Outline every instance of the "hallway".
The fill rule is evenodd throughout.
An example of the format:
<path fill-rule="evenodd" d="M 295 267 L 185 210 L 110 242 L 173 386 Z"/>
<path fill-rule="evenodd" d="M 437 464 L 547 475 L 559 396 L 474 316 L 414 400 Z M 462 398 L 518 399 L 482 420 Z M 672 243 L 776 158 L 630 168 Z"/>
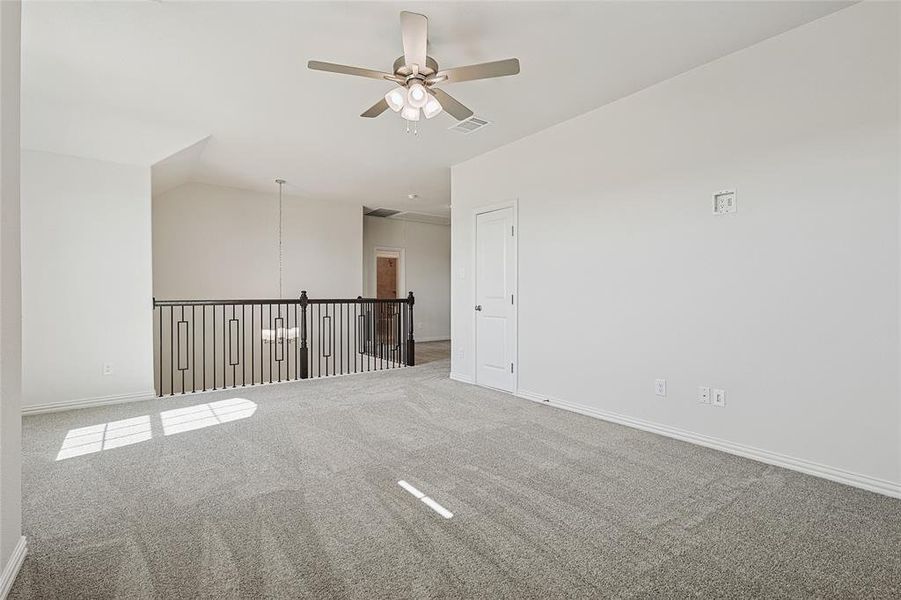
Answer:
<path fill-rule="evenodd" d="M 425 342 L 416 343 L 416 359 L 417 365 L 422 365 L 433 362 L 450 358 L 451 346 L 450 340 L 443 340 L 445 341 Z"/>

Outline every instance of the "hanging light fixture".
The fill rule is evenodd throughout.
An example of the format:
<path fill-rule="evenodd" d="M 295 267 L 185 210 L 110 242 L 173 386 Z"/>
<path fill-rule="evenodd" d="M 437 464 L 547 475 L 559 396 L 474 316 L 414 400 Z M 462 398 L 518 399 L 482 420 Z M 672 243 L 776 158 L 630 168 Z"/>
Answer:
<path fill-rule="evenodd" d="M 278 225 L 277 234 L 278 256 L 278 299 L 284 298 L 283 287 L 283 187 L 287 181 L 279 178 L 274 181 L 279 186 L 278 199 Z M 299 327 L 295 327 L 287 328 L 283 326 L 274 328 L 263 328 L 261 331 L 261 340 L 267 344 L 283 344 L 297 338 L 299 334 Z"/>
<path fill-rule="evenodd" d="M 418 135 L 418 122 L 424 116 L 427 120 L 443 112 L 443 107 L 435 96 L 427 89 L 422 80 L 411 77 L 403 87 L 395 88 L 385 94 L 384 99 L 390 109 L 400 115 L 407 123 L 406 132 Z"/>

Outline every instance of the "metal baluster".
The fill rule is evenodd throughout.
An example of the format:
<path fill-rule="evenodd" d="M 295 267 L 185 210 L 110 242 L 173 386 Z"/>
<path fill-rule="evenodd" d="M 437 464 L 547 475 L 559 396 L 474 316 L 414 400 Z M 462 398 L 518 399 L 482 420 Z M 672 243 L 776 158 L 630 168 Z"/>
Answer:
<path fill-rule="evenodd" d="M 205 348 L 206 348 L 206 308 L 205 304 L 202 308 L 202 364 L 203 362 L 202 371 L 202 383 L 203 391 L 206 391 L 206 370 L 205 366 L 206 352 Z"/>
<path fill-rule="evenodd" d="M 223 358 L 222 372 L 223 376 L 223 389 L 227 388 L 227 366 L 230 361 L 226 359 L 226 311 L 225 304 L 222 304 L 222 328 Z"/>
<path fill-rule="evenodd" d="M 159 320 L 158 326 L 159 332 L 159 383 L 158 394 L 161 398 L 163 394 L 163 369 L 162 365 L 163 351 L 163 338 L 162 307 L 157 307 L 157 316 Z"/>
<path fill-rule="evenodd" d="M 274 352 L 273 343 L 273 328 L 272 305 L 271 303 L 268 303 L 269 323 L 269 332 L 270 336 L 269 343 L 269 382 L 273 384 L 273 364 L 272 366 Z"/>
<path fill-rule="evenodd" d="M 195 325 L 196 321 L 196 305 L 192 305 L 191 310 L 191 362 L 190 362 L 192 377 L 192 392 L 196 392 L 196 329 Z"/>
<path fill-rule="evenodd" d="M 174 394 L 174 350 L 173 346 L 174 334 L 174 326 L 173 322 L 174 318 L 173 311 L 175 306 L 170 306 L 170 355 L 170 396 Z"/>

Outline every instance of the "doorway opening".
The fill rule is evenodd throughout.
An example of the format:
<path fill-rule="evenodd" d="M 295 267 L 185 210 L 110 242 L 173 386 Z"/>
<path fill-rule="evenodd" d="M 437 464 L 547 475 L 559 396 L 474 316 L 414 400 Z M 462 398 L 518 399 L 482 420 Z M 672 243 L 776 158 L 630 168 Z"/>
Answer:
<path fill-rule="evenodd" d="M 396 299 L 397 295 L 398 279 L 397 275 L 398 269 L 398 259 L 394 257 L 382 256 L 377 256 L 377 290 L 376 297 L 380 299 Z"/>
<path fill-rule="evenodd" d="M 404 270 L 404 249 L 376 248 L 375 253 L 375 288 L 375 297 L 379 299 L 392 300 L 406 296 Z M 392 303 L 376 304 L 376 319 L 377 335 L 388 344 L 395 344 L 400 343 L 396 329 L 395 324 L 399 322 L 399 315 Z"/>

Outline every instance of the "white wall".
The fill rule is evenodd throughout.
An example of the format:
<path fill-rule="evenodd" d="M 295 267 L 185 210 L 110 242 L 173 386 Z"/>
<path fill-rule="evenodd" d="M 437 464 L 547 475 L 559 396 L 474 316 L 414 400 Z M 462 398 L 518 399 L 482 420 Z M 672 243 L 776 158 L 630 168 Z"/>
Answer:
<path fill-rule="evenodd" d="M 20 219 L 19 97 L 20 93 L 20 2 L 0 2 L 0 597 L 11 584 L 24 552 L 21 523 L 21 318 Z"/>
<path fill-rule="evenodd" d="M 22 154 L 22 263 L 24 402 L 26 408 L 98 398 L 144 396 L 153 394 L 152 363 L 152 298 L 150 168 L 42 152 L 24 150 Z M 103 363 L 112 363 L 113 374 L 103 376 Z"/>
<path fill-rule="evenodd" d="M 472 207 L 519 198 L 519 390 L 527 396 L 568 402 L 601 415 L 616 415 L 675 432 L 688 432 L 797 459 L 801 467 L 834 475 L 845 471 L 863 476 L 865 485 L 901 492 L 901 441 L 899 432 L 899 21 L 896 3 L 865 3 L 851 7 L 462 164 L 453 168 L 453 374 L 465 380 L 473 375 Z M 738 189 L 738 213 L 722 216 L 711 215 L 711 192 L 727 188 Z M 698 404 L 697 389 L 702 384 L 727 390 L 726 408 Z M 668 397 L 654 396 L 654 378 L 667 378 Z"/>
<path fill-rule="evenodd" d="M 275 183 L 271 194 L 189 182 L 153 199 L 154 297 L 160 299 L 278 298 L 278 191 Z M 362 211 L 360 205 L 304 199 L 286 193 L 283 197 L 283 289 L 285 298 L 296 298 L 304 288 L 310 297 L 327 298 L 357 297 L 361 292 Z"/>
<path fill-rule="evenodd" d="M 405 278 L 406 290 L 399 290 L 399 295 L 405 295 L 409 291 L 413 291 L 415 296 L 415 338 L 419 341 L 450 340 L 450 226 L 374 217 L 363 217 L 363 263 L 365 296 L 376 297 L 375 248 L 404 248 Z"/>

